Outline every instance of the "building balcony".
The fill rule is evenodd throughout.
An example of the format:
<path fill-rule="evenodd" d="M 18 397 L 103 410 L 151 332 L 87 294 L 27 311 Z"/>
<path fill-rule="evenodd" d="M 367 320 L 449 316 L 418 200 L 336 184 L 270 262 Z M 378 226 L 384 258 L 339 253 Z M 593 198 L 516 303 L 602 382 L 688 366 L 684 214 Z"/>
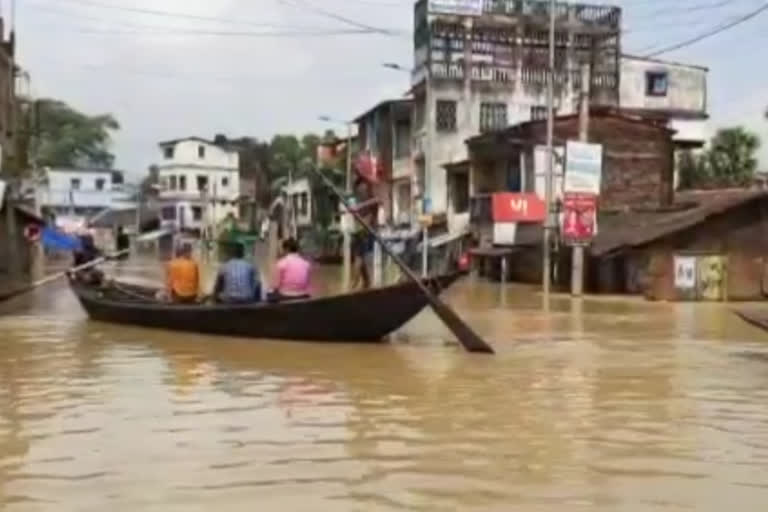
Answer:
<path fill-rule="evenodd" d="M 428 11 L 428 0 L 420 0 L 416 3 L 415 10 L 416 26 L 420 25 L 419 21 L 432 15 L 481 16 L 485 15 L 496 16 L 539 18 L 545 19 L 549 17 L 549 2 L 545 0 L 484 0 L 473 2 L 446 4 L 451 6 L 441 11 L 436 9 Z M 587 4 L 573 4 L 562 2 L 556 2 L 556 17 L 563 21 L 569 20 L 586 24 L 613 28 L 618 29 L 620 25 L 621 13 L 621 8 L 614 6 Z"/>

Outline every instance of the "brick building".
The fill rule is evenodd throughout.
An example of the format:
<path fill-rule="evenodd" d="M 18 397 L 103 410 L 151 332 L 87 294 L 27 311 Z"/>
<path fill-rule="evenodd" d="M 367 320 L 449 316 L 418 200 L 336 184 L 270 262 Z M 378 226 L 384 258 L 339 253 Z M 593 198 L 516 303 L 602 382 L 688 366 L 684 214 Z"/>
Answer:
<path fill-rule="evenodd" d="M 542 222 L 519 221 L 511 232 L 501 233 L 491 214 L 493 196 L 500 193 L 518 193 L 538 201 L 543 200 L 545 192 L 546 156 L 546 120 L 521 123 L 501 131 L 484 134 L 468 140 L 469 160 L 461 164 L 448 167 L 448 214 L 452 216 L 468 215 L 470 223 L 470 231 L 482 249 L 500 246 L 514 250 L 508 269 L 510 279 L 540 283 L 541 271 Z M 609 109 L 592 109 L 589 127 L 589 141 L 603 145 L 604 164 L 600 205 L 601 212 L 617 212 L 632 209 L 659 209 L 671 204 L 674 196 L 674 145 L 671 130 L 662 125 L 619 114 Z M 556 117 L 554 136 L 555 149 L 557 156 L 554 180 L 556 205 L 562 196 L 562 172 L 565 141 L 578 139 L 578 115 Z M 560 282 L 567 283 L 569 254 L 566 249 L 559 251 Z"/>
<path fill-rule="evenodd" d="M 643 294 L 654 300 L 762 300 L 768 296 L 768 190 L 722 189 L 718 190 L 692 191 L 677 194 L 674 204 L 660 210 L 634 210 L 623 213 L 603 213 L 600 217 L 600 232 L 592 245 L 588 279 L 591 289 L 602 292 Z M 683 265 L 689 265 L 692 271 L 687 284 L 676 277 Z"/>

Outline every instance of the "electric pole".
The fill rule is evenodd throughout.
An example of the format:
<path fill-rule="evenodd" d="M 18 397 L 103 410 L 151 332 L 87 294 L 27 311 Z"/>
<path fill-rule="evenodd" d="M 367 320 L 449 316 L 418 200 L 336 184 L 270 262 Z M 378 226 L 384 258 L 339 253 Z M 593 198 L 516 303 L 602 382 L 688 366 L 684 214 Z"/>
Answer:
<path fill-rule="evenodd" d="M 549 5 L 549 58 L 547 79 L 547 163 L 545 179 L 545 191 L 546 217 L 544 226 L 542 282 L 545 307 L 548 307 L 551 281 L 551 245 L 553 226 L 553 186 L 554 152 L 553 142 L 554 134 L 554 91 L 555 69 L 555 0 L 550 0 Z"/>
<path fill-rule="evenodd" d="M 591 80 L 589 64 L 585 63 L 581 65 L 581 81 L 580 102 L 579 125 L 579 139 L 583 142 L 588 142 L 589 116 L 590 92 L 590 80 Z M 578 243 L 572 247 L 572 275 L 571 292 L 574 297 L 581 297 L 583 293 L 584 273 L 584 244 Z"/>

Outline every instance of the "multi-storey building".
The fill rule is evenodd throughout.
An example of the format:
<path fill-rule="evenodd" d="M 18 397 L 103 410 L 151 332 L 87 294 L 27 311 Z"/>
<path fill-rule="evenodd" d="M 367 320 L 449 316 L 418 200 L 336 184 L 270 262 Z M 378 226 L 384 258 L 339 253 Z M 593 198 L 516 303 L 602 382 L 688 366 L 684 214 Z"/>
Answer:
<path fill-rule="evenodd" d="M 396 224 L 410 224 L 412 213 L 412 187 L 413 163 L 411 151 L 411 114 L 413 102 L 409 99 L 383 101 L 356 119 L 360 148 L 357 159 L 357 169 L 364 174 L 372 174 L 377 183 L 376 194 L 382 200 L 384 217 Z"/>
<path fill-rule="evenodd" d="M 239 214 L 240 185 L 239 180 L 239 152 L 198 137 L 188 137 L 159 143 L 163 160 L 158 166 L 160 183 L 161 221 L 164 226 L 184 230 L 200 231 L 207 227 L 215 226 L 231 215 L 237 218 Z"/>
<path fill-rule="evenodd" d="M 423 199 L 424 206 L 433 213 L 441 213 L 447 210 L 448 195 L 445 165 L 459 164 L 467 160 L 465 140 L 480 133 L 494 131 L 516 123 L 545 118 L 547 110 L 549 2 L 538 0 L 420 0 L 415 4 L 414 68 L 412 77 L 414 98 L 413 121 L 415 173 L 414 196 Z M 591 70 L 591 99 L 600 105 L 619 105 L 619 93 L 621 8 L 609 6 L 558 3 L 556 7 L 555 62 L 554 78 L 555 108 L 560 115 L 574 112 L 581 79 L 580 66 L 588 64 Z"/>

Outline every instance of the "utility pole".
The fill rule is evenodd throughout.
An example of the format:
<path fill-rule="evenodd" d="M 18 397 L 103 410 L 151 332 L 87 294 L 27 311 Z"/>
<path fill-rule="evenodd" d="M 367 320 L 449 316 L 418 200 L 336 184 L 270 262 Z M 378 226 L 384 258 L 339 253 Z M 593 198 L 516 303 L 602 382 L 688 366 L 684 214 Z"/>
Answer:
<path fill-rule="evenodd" d="M 555 65 L 555 0 L 549 0 L 549 58 L 547 78 L 547 152 L 548 156 L 545 180 L 545 191 L 546 215 L 543 240 L 543 258 L 542 281 L 545 306 L 548 307 L 551 281 L 551 243 L 553 227 L 553 186 L 554 152 L 553 142 L 554 134 L 554 95 Z"/>
<path fill-rule="evenodd" d="M 434 145 L 433 142 L 434 135 L 433 131 L 436 126 L 435 111 L 435 107 L 431 91 L 431 75 L 432 71 L 431 66 L 431 56 L 427 66 L 427 70 L 424 81 L 425 87 L 424 97 L 425 101 L 424 115 L 425 131 L 424 154 L 424 175 L 422 195 L 422 216 L 425 217 L 430 214 L 430 183 L 431 167 L 433 162 L 432 153 Z M 429 275 L 429 227 L 425 221 L 422 227 L 422 277 L 426 279 Z"/>
<path fill-rule="evenodd" d="M 354 221 L 348 212 L 344 212 L 344 216 L 347 221 L 343 223 L 343 270 L 342 285 L 344 291 L 349 291 L 351 282 L 351 234 L 352 224 Z M 345 190 L 348 197 L 352 195 L 353 191 L 352 168 L 352 124 L 347 121 L 346 166 L 346 177 Z"/>
<path fill-rule="evenodd" d="M 581 67 L 581 81 L 580 102 L 579 125 L 579 139 L 583 142 L 588 142 L 589 118 L 590 90 L 591 80 L 589 64 L 585 63 Z M 571 289 L 573 297 L 581 297 L 583 294 L 584 272 L 584 245 L 578 244 L 573 246 L 572 251 L 572 278 Z"/>

